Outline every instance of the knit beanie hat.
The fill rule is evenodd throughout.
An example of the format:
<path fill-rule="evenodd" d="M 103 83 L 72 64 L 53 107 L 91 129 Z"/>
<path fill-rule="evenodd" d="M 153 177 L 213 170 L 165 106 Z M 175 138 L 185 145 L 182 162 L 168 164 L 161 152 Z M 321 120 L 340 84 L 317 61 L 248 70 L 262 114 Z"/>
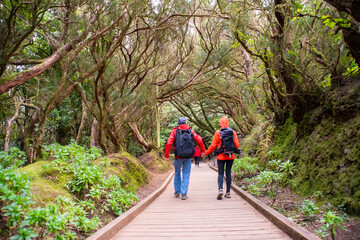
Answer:
<path fill-rule="evenodd" d="M 178 123 L 179 125 L 187 123 L 186 122 L 186 118 L 182 117 L 181 116 L 178 120 Z"/>

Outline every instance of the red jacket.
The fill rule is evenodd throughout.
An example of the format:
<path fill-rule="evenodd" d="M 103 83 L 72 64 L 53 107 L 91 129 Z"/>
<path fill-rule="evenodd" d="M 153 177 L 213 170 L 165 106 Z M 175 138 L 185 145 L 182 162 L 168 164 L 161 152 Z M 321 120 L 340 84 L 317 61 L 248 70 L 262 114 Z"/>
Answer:
<path fill-rule="evenodd" d="M 191 129 L 190 126 L 189 126 L 185 124 L 181 124 L 180 126 L 173 128 L 168 139 L 166 143 L 165 150 L 165 157 L 167 158 L 169 157 L 169 153 L 171 146 L 175 139 L 176 133 L 176 129 Z M 201 152 L 205 152 L 206 150 L 203 142 L 201 136 L 196 134 L 193 130 L 191 130 L 194 140 L 197 142 L 201 149 Z M 173 149 L 175 153 L 175 150 L 176 146 L 174 146 Z"/>
<path fill-rule="evenodd" d="M 193 156 L 194 157 L 200 157 L 201 155 L 201 151 L 198 146 L 195 148 L 195 152 Z"/>
<path fill-rule="evenodd" d="M 221 148 L 220 130 L 217 130 L 214 135 L 213 138 L 212 143 L 205 153 L 207 155 L 209 154 L 217 148 Z M 217 154 L 217 159 L 220 160 L 231 160 L 235 159 L 235 154 L 231 154 L 231 156 L 222 153 L 218 155 Z M 222 117 L 220 120 L 220 126 L 221 128 L 225 128 L 229 127 L 229 121 L 226 117 Z M 235 131 L 233 131 L 234 133 L 234 144 L 235 148 L 239 148 L 239 141 L 237 135 Z"/>

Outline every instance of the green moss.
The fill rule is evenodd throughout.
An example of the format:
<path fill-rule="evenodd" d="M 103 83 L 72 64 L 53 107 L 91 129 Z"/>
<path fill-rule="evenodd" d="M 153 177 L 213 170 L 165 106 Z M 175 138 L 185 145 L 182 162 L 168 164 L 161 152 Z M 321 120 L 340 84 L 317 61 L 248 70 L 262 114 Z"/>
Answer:
<path fill-rule="evenodd" d="M 274 131 L 274 141 L 273 145 L 279 147 L 279 151 L 282 153 L 288 152 L 290 149 L 287 148 L 291 147 L 292 149 L 293 144 L 296 140 L 296 134 L 297 124 L 293 122 L 294 121 L 290 118 L 288 119 L 287 119 L 284 125 L 276 127 Z"/>
<path fill-rule="evenodd" d="M 71 178 L 71 176 L 64 174 L 57 174 L 53 176 L 47 176 L 42 168 L 42 166 L 50 163 L 47 161 L 38 161 L 34 163 L 26 166 L 20 169 L 21 172 L 25 172 L 29 174 L 29 176 L 33 178 L 33 182 L 31 184 L 32 189 L 32 193 L 36 195 L 35 200 L 36 205 L 43 205 L 54 202 L 59 195 L 68 197 L 72 199 L 72 195 L 66 190 L 65 185 Z"/>
<path fill-rule="evenodd" d="M 153 150 L 153 151 L 142 156 L 142 158 L 146 158 L 150 160 L 149 161 L 142 163 L 146 168 L 158 173 L 163 173 L 167 171 L 172 168 L 172 164 L 168 161 L 166 161 L 158 151 Z"/>
<path fill-rule="evenodd" d="M 242 152 L 250 156 L 256 156 L 254 155 L 258 152 L 262 152 L 263 151 L 259 151 L 259 144 L 264 138 L 264 134 L 266 130 L 266 127 L 267 125 L 263 123 L 253 128 L 247 137 L 243 139 L 241 139 L 240 146 L 240 150 L 241 148 Z"/>
<path fill-rule="evenodd" d="M 121 153 L 113 154 L 109 156 L 110 166 L 104 167 L 105 173 L 115 174 L 122 177 L 124 184 L 127 189 L 131 191 L 135 191 L 141 186 L 147 184 L 149 179 L 150 179 L 150 175 L 146 168 L 142 165 L 137 158 L 133 156 L 126 152 Z"/>
<path fill-rule="evenodd" d="M 306 114 L 304 121 L 297 125 L 289 118 L 284 125 L 275 127 L 273 139 L 273 144 L 269 146 L 268 150 L 276 148 L 280 153 L 282 157 L 295 163 L 297 170 L 296 174 L 297 190 L 300 194 L 311 196 L 315 191 L 319 191 L 331 202 L 335 205 L 344 204 L 349 211 L 355 213 L 360 213 L 360 176 L 359 172 L 360 168 L 360 128 L 359 130 L 360 114 L 354 117 L 350 117 L 345 121 L 326 115 L 322 109 L 316 109 Z M 258 128 L 242 142 L 242 146 L 246 149 L 252 148 L 256 149 L 259 147 L 253 145 L 254 138 L 260 135 L 260 141 L 256 141 L 258 145 L 263 142 L 266 136 L 264 128 Z"/>
<path fill-rule="evenodd" d="M 298 189 L 305 194 L 310 195 L 315 191 L 321 191 L 334 205 L 345 204 L 350 211 L 355 212 L 360 212 L 360 198 L 355 196 L 360 189 L 360 174 L 359 176 L 360 163 L 359 159 L 360 153 L 360 145 L 358 133 L 358 128 L 360 120 L 360 115 L 346 122 L 338 122 L 332 119 L 323 119 L 321 123 L 315 127 L 311 133 L 305 137 L 301 138 L 293 149 L 288 151 L 287 154 L 292 161 L 296 162 L 298 169 L 297 179 L 299 184 Z M 283 147 L 288 146 L 284 143 Z"/>

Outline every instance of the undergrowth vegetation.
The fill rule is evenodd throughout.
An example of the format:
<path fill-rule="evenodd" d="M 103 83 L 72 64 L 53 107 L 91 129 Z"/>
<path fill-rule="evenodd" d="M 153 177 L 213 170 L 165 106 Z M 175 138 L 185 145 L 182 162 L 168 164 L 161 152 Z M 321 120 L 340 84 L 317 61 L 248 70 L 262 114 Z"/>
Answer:
<path fill-rule="evenodd" d="M 242 158 L 234 160 L 233 169 L 232 169 L 235 181 L 239 185 L 245 190 L 259 198 L 261 197 L 270 199 L 270 205 L 273 206 L 279 198 L 280 194 L 289 190 L 295 190 L 297 186 L 297 182 L 295 175 L 298 170 L 295 164 L 289 160 L 283 160 L 279 147 L 273 147 L 265 154 L 265 158 L 261 160 L 258 158 L 246 156 Z M 324 197 L 321 192 L 317 191 L 313 195 L 306 198 L 300 197 L 303 200 L 301 204 L 295 204 L 295 211 L 287 215 L 290 219 L 299 220 L 310 222 L 318 221 L 322 223 L 315 233 L 322 238 L 329 236 L 334 240 L 337 228 L 345 229 L 341 224 L 344 220 L 348 218 L 347 214 L 339 208 L 333 207 L 332 205 L 324 204 Z"/>
<path fill-rule="evenodd" d="M 2 217 L 0 224 L 1 230 L 0 235 L 12 239 L 46 239 L 50 238 L 59 239 L 74 239 L 87 236 L 97 229 L 102 222 L 100 215 L 118 216 L 135 203 L 137 198 L 134 192 L 127 189 L 121 176 L 104 171 L 104 168 L 110 165 L 109 158 L 102 157 L 102 151 L 97 148 L 87 149 L 74 143 L 64 146 L 57 144 L 43 146 L 45 159 L 50 160 L 48 164 L 42 164 L 40 176 L 51 181 L 58 179 L 63 174 L 70 176 L 65 186 L 73 197 L 59 196 L 48 204 L 41 206 L 34 201 L 37 197 L 32 193 L 31 183 L 38 180 L 27 172 L 23 172 L 21 167 L 25 162 L 25 154 L 16 148 L 12 148 L 8 153 L 0 152 L 0 213 Z"/>

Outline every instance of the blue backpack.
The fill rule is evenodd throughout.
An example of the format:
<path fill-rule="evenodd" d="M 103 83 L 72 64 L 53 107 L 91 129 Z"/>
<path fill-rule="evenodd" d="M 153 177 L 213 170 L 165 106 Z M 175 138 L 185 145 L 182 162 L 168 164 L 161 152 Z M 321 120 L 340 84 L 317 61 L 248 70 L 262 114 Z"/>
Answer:
<path fill-rule="evenodd" d="M 193 135 L 190 128 L 188 129 L 178 129 L 176 130 L 175 143 L 175 155 L 180 158 L 185 158 L 183 159 L 191 158 L 194 154 L 195 152 L 193 140 L 194 140 Z"/>

